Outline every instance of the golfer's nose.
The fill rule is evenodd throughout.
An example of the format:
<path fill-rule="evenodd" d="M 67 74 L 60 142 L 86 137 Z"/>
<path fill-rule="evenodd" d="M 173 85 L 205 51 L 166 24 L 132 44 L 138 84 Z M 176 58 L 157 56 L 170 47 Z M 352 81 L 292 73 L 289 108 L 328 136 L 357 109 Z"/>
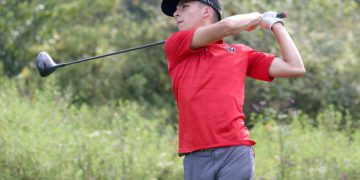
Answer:
<path fill-rule="evenodd" d="M 174 17 L 179 17 L 179 11 L 177 9 L 173 14 Z"/>

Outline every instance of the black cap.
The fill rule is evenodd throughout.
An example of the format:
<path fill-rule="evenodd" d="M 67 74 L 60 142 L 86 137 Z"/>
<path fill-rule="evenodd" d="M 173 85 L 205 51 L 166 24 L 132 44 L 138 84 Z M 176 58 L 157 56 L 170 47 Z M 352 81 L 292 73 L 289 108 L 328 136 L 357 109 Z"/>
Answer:
<path fill-rule="evenodd" d="M 176 8 L 180 0 L 163 0 L 161 6 L 161 10 L 162 8 L 163 13 L 169 16 L 173 17 L 173 15 L 176 10 Z M 217 0 L 197 0 L 203 3 L 208 5 L 214 9 L 217 14 L 219 18 L 220 21 L 221 19 L 221 11 L 222 13 L 220 2 Z"/>

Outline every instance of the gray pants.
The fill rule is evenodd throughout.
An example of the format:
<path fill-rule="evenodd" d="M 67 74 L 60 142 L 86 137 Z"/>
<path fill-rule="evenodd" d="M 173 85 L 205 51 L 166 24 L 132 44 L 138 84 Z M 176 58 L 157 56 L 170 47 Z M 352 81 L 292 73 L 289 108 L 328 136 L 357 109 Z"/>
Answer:
<path fill-rule="evenodd" d="M 251 146 L 233 146 L 231 147 L 217 148 L 212 150 L 196 152 L 191 154 L 185 155 L 184 162 L 184 172 L 185 180 L 252 180 L 254 177 L 254 152 Z"/>

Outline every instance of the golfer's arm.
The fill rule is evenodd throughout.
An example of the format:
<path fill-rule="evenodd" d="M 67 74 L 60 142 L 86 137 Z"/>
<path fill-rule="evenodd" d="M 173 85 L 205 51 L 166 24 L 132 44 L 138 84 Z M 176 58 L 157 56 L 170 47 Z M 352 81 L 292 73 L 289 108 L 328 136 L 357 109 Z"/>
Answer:
<path fill-rule="evenodd" d="M 273 77 L 280 77 L 287 78 L 296 77 L 300 77 L 304 75 L 306 71 L 300 54 L 292 39 L 287 31 L 284 26 L 280 23 L 277 23 L 273 25 L 272 30 L 277 40 L 281 50 L 282 58 L 284 59 L 278 58 L 276 58 L 273 62 L 270 67 L 270 76 Z"/>
<path fill-rule="evenodd" d="M 257 13 L 251 13 L 249 14 L 237 15 L 226 18 L 216 23 L 206 26 L 201 27 L 196 30 L 194 34 L 191 46 L 192 49 L 200 48 L 217 41 L 223 39 L 224 37 L 237 34 L 252 27 L 256 27 L 261 21 L 261 14 Z"/>

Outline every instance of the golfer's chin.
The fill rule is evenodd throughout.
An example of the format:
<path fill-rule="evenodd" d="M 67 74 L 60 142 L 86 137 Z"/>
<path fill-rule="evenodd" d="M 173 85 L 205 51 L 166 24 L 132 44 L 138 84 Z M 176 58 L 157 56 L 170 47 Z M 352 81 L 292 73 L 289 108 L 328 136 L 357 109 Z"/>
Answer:
<path fill-rule="evenodd" d="M 192 28 L 187 26 L 186 26 L 182 23 L 180 24 L 177 25 L 177 26 L 179 30 L 180 31 L 189 30 Z"/>

